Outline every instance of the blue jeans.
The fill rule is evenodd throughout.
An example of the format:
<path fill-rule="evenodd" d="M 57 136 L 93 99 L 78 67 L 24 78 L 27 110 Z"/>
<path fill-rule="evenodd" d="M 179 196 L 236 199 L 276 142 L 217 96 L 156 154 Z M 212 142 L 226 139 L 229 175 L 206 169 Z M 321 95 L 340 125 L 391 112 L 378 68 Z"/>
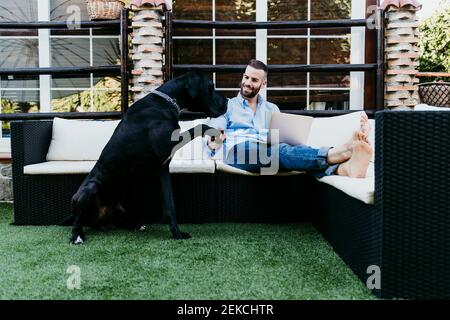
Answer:
<path fill-rule="evenodd" d="M 334 174 L 339 164 L 330 165 L 326 160 L 330 147 L 325 147 L 317 149 L 304 145 L 296 145 L 292 146 L 285 143 L 270 146 L 265 144 L 251 141 L 247 141 L 236 145 L 229 151 L 225 163 L 237 168 L 256 173 L 260 172 L 261 168 L 267 168 L 271 166 L 275 163 L 279 163 L 279 169 L 287 171 L 306 171 L 317 177 L 321 177 Z"/>

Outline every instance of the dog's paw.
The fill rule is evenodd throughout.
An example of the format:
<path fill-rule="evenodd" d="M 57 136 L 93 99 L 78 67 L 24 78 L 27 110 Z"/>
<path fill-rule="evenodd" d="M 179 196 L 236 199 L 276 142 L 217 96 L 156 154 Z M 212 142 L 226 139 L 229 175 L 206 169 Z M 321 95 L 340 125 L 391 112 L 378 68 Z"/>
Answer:
<path fill-rule="evenodd" d="M 70 243 L 74 245 L 79 245 L 84 244 L 85 238 L 83 236 L 79 235 L 73 235 L 70 240 Z"/>
<path fill-rule="evenodd" d="M 174 235 L 174 238 L 178 240 L 187 239 L 191 238 L 191 235 L 189 233 L 183 232 L 180 231 L 179 234 Z"/>

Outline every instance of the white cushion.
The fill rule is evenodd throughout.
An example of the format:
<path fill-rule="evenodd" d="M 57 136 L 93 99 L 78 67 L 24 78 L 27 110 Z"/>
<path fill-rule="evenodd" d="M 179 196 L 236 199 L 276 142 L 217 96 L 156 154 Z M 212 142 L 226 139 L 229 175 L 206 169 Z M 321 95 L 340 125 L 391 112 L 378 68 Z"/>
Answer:
<path fill-rule="evenodd" d="M 103 149 L 111 137 L 115 129 L 120 121 L 104 121 L 82 120 L 71 120 L 56 118 L 53 121 L 53 127 L 52 138 L 46 158 L 49 161 L 97 161 Z"/>
<path fill-rule="evenodd" d="M 363 202 L 367 204 L 374 204 L 375 177 L 369 177 L 362 179 L 346 177 L 344 176 L 333 175 L 329 176 L 326 176 L 318 180 L 323 183 L 325 183 L 334 187 L 345 193 L 350 196 Z"/>
<path fill-rule="evenodd" d="M 222 172 L 234 174 L 246 175 L 251 176 L 260 176 L 260 174 L 258 173 L 254 173 L 234 167 L 225 163 L 221 160 L 215 160 L 216 168 L 217 171 Z M 279 172 L 275 175 L 280 176 L 288 176 L 293 175 L 304 174 L 304 172 L 292 171 L 288 172 Z"/>
<path fill-rule="evenodd" d="M 320 117 L 314 118 L 314 120 L 311 127 L 307 145 L 314 148 L 327 147 L 335 147 L 345 144 L 352 136 L 354 131 L 358 130 L 360 127 L 361 112 L 353 112 L 348 114 L 340 116 L 319 118 Z M 369 142 L 375 151 L 375 120 L 369 118 L 368 122 L 370 127 L 369 136 L 368 135 Z M 375 153 L 373 151 L 371 161 L 374 162 Z"/>
<path fill-rule="evenodd" d="M 24 174 L 29 175 L 41 175 L 46 174 L 50 175 L 71 174 L 86 174 L 90 172 L 95 165 L 96 161 L 50 161 L 36 164 L 28 165 L 24 167 Z"/>
<path fill-rule="evenodd" d="M 320 117 L 314 118 L 307 141 L 307 145 L 315 148 L 326 147 L 337 147 L 347 142 L 351 138 L 354 131 L 359 129 L 360 124 L 361 112 L 353 112 L 345 115 L 330 117 L 318 118 Z"/>
<path fill-rule="evenodd" d="M 419 104 L 414 107 L 414 111 L 450 111 L 450 108 L 444 107 L 431 106 L 426 104 Z"/>
<path fill-rule="evenodd" d="M 170 173 L 215 173 L 215 164 L 213 160 L 188 160 L 176 159 L 171 161 L 169 167 Z"/>
<path fill-rule="evenodd" d="M 44 175 L 81 174 L 88 174 L 95 165 L 96 161 L 50 161 L 36 164 L 28 165 L 24 167 L 24 174 L 29 175 Z M 172 160 L 169 166 L 170 173 L 214 173 L 215 169 L 215 165 L 213 160 Z"/>

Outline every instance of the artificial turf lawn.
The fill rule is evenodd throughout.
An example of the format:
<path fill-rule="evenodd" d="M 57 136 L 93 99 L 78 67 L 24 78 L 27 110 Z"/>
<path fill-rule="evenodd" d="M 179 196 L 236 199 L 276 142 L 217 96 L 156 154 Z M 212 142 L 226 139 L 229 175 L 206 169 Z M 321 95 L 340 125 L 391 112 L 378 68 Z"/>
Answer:
<path fill-rule="evenodd" d="M 117 230 L 105 233 L 87 229 L 87 242 L 81 246 L 69 245 L 70 227 L 46 226 L 11 226 L 12 204 L 0 204 L 0 299 L 250 299 L 375 299 L 314 228 L 308 224 L 265 225 L 261 224 L 219 224 L 181 225 L 182 230 L 190 233 L 194 237 L 188 240 L 178 241 L 170 239 L 167 225 L 149 225 L 145 231 L 139 232 Z M 70 275 L 66 270 L 74 264 L 80 268 L 81 289 L 67 289 L 67 280 Z"/>

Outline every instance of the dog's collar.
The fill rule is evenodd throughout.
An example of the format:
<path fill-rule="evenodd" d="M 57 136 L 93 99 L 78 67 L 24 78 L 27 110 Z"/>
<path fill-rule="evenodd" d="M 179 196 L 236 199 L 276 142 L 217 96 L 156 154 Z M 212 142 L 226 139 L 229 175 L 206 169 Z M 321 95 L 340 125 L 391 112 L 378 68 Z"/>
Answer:
<path fill-rule="evenodd" d="M 162 92 L 157 90 L 154 90 L 151 92 L 163 98 L 170 103 L 175 107 L 179 115 L 181 112 L 180 108 L 175 99 L 172 98 L 166 94 Z"/>

